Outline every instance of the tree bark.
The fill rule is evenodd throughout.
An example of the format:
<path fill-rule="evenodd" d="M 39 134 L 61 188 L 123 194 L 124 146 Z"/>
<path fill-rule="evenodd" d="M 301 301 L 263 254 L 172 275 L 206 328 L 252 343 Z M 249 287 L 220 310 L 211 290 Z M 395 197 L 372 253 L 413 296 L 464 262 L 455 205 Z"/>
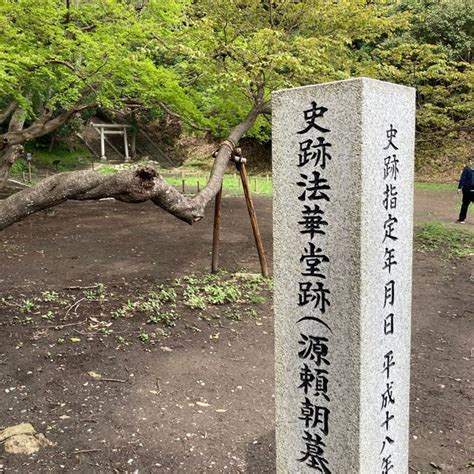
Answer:
<path fill-rule="evenodd" d="M 10 169 L 16 159 L 20 157 L 23 152 L 23 144 L 32 139 L 40 137 L 57 129 L 68 121 L 72 116 L 78 112 L 94 106 L 96 104 L 80 104 L 65 112 L 53 118 L 51 111 L 45 110 L 42 115 L 29 126 L 23 129 L 26 118 L 26 112 L 21 108 L 15 108 L 9 123 L 8 131 L 0 136 L 0 152 L 4 152 L 0 155 L 0 190 L 4 187 L 7 181 Z"/>
<path fill-rule="evenodd" d="M 20 157 L 24 150 L 22 144 L 15 144 L 6 146 L 0 156 L 0 190 L 6 185 L 8 178 L 10 169 L 16 159 Z M 26 112 L 21 108 L 16 108 L 13 112 L 9 124 L 7 134 L 21 132 L 26 118 Z"/>
<path fill-rule="evenodd" d="M 0 112 L 0 124 L 1 124 L 7 120 L 17 107 L 17 104 L 15 100 L 14 100 L 8 104 L 3 111 Z"/>
<path fill-rule="evenodd" d="M 221 144 L 217 154 L 209 181 L 206 187 L 194 197 L 186 197 L 165 182 L 153 168 L 144 168 L 133 171 L 125 171 L 112 176 L 106 176 L 92 170 L 61 173 L 45 179 L 34 187 L 22 190 L 0 202 L 0 230 L 38 211 L 53 207 L 68 200 L 96 200 L 107 197 L 112 197 L 123 202 L 137 203 L 149 200 L 171 214 L 189 224 L 199 221 L 204 217 L 204 209 L 219 191 L 226 168 L 232 155 L 232 148 L 229 143 L 237 144 L 241 137 L 251 128 L 260 112 L 257 104 L 249 113 L 243 122 L 236 126 L 231 132 L 226 143 Z"/>
<path fill-rule="evenodd" d="M 9 174 L 10 169 L 14 162 L 22 155 L 24 150 L 22 145 L 14 145 L 6 148 L 1 155 L 0 162 L 0 190 L 4 188 L 8 180 Z"/>
<path fill-rule="evenodd" d="M 9 146 L 25 143 L 27 141 L 42 136 L 55 130 L 66 123 L 73 115 L 81 111 L 95 106 L 95 104 L 81 104 L 83 105 L 78 105 L 63 113 L 53 118 L 52 119 L 49 111 L 45 112 L 40 118 L 35 121 L 27 128 L 18 130 L 8 130 L 8 132 L 0 136 L 0 150 Z"/>

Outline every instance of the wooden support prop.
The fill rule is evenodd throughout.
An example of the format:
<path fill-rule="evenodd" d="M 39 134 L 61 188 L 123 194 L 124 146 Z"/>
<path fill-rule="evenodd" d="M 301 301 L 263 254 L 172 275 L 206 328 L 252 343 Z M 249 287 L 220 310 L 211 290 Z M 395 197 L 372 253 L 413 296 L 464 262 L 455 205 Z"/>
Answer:
<path fill-rule="evenodd" d="M 221 215 L 222 191 L 222 185 L 215 199 L 214 216 L 213 240 L 212 253 L 212 273 L 218 273 L 218 266 L 219 256 L 218 254 L 220 237 Z"/>
<path fill-rule="evenodd" d="M 185 181 L 186 180 L 182 179 L 182 192 L 184 195 L 185 191 Z"/>
<path fill-rule="evenodd" d="M 267 278 L 268 274 L 268 266 L 259 229 L 254 206 L 251 198 L 247 173 L 245 163 L 241 162 L 237 164 L 240 173 L 241 181 L 249 214 L 252 228 L 254 236 L 259 257 L 262 275 Z"/>
<path fill-rule="evenodd" d="M 198 179 L 197 184 L 197 193 L 201 192 L 200 191 L 200 182 Z"/>

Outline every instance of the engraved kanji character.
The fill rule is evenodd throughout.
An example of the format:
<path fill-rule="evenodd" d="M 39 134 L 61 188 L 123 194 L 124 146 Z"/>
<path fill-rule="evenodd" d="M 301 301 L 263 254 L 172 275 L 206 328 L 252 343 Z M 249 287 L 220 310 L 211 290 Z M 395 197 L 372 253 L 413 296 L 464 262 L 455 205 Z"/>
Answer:
<path fill-rule="evenodd" d="M 394 333 L 394 315 L 393 313 L 389 313 L 384 319 L 384 333 L 385 335 L 389 335 Z"/>
<path fill-rule="evenodd" d="M 392 306 L 394 305 L 395 297 L 395 280 L 391 280 L 385 284 L 384 289 L 384 308 L 385 308 L 387 304 L 388 304 Z"/>
<path fill-rule="evenodd" d="M 332 474 L 328 466 L 328 462 L 324 456 L 324 449 L 325 445 L 321 436 L 305 431 L 305 435 L 303 438 L 305 445 L 305 450 L 300 452 L 304 456 L 297 461 L 304 463 L 315 470 L 324 474 Z"/>
<path fill-rule="evenodd" d="M 385 408 L 387 408 L 388 404 L 395 404 L 395 400 L 393 396 L 393 390 L 392 392 L 393 386 L 393 382 L 388 382 L 390 383 L 386 383 L 386 389 L 381 395 L 382 399 L 382 403 L 381 410 Z"/>
<path fill-rule="evenodd" d="M 392 350 L 389 351 L 389 352 L 384 355 L 384 357 L 383 368 L 382 373 L 386 372 L 386 378 L 390 380 L 390 368 L 395 365 L 395 363 Z"/>
<path fill-rule="evenodd" d="M 298 223 L 302 229 L 300 232 L 302 234 L 309 234 L 312 240 L 316 234 L 320 234 L 325 235 L 325 230 L 321 229 L 322 226 L 327 226 L 328 222 L 324 220 L 322 216 L 325 212 L 315 203 L 313 210 L 309 205 L 304 205 L 304 210 L 302 210 L 302 220 L 298 221 Z"/>
<path fill-rule="evenodd" d="M 389 425 L 390 421 L 394 419 L 394 415 L 391 415 L 389 411 L 387 410 L 385 413 L 385 420 L 381 423 L 380 427 L 385 427 L 385 430 L 388 431 L 389 429 Z"/>
<path fill-rule="evenodd" d="M 398 223 L 398 219 L 390 214 L 388 214 L 388 218 L 385 220 L 384 225 L 384 229 L 385 233 L 384 237 L 383 242 L 388 238 L 395 241 L 399 238 L 394 235 L 395 229 L 395 224 Z"/>
<path fill-rule="evenodd" d="M 388 272 L 391 273 L 392 266 L 394 266 L 398 264 L 398 263 L 395 259 L 395 249 L 393 249 L 385 248 L 384 260 L 384 264 L 383 269 L 388 269 Z"/>
<path fill-rule="evenodd" d="M 308 175 L 304 174 L 299 174 L 305 181 L 298 181 L 296 184 L 300 187 L 306 188 L 298 198 L 301 202 L 307 199 L 312 201 L 315 200 L 323 199 L 327 201 L 331 201 L 329 197 L 324 191 L 332 189 L 327 183 L 327 179 L 321 177 L 321 174 L 317 171 L 312 171 L 312 177 L 308 177 Z"/>
<path fill-rule="evenodd" d="M 382 454 L 387 444 L 390 445 L 394 443 L 394 440 L 388 436 L 386 436 L 384 441 L 383 442 L 381 450 L 379 454 Z"/>
<path fill-rule="evenodd" d="M 387 146 L 383 148 L 385 150 L 389 148 L 390 146 L 394 148 L 396 150 L 398 150 L 398 148 L 393 142 L 393 140 L 396 136 L 398 132 L 396 129 L 394 129 L 392 124 L 390 124 L 390 129 L 387 130 L 386 133 L 388 141 L 388 142 Z"/>
<path fill-rule="evenodd" d="M 298 388 L 303 388 L 305 394 L 308 394 L 308 392 L 312 387 L 312 383 L 315 379 L 315 376 L 307 364 L 304 364 L 302 368 L 301 367 L 299 375 L 300 377 L 301 385 L 298 386 Z"/>
<path fill-rule="evenodd" d="M 392 209 L 396 209 L 397 207 L 397 198 L 398 194 L 396 185 L 388 184 L 386 184 L 386 188 L 383 194 L 384 194 L 383 205 L 386 210 Z"/>
<path fill-rule="evenodd" d="M 316 119 L 321 118 L 325 115 L 323 114 L 329 110 L 325 107 L 321 106 L 318 107 L 316 102 L 312 100 L 311 104 L 311 108 L 304 111 L 304 119 L 307 125 L 305 129 L 297 132 L 299 134 L 305 134 L 310 130 L 314 128 L 321 132 L 325 133 L 330 131 L 330 130 L 322 127 L 316 123 Z"/>
<path fill-rule="evenodd" d="M 323 361 L 326 365 L 330 365 L 330 363 L 326 357 L 329 351 L 327 343 L 329 339 L 322 337 L 300 334 L 301 338 L 298 342 L 300 345 L 304 346 L 298 353 L 299 358 L 304 359 L 309 359 L 314 361 L 317 366 L 320 366 Z"/>
<path fill-rule="evenodd" d="M 394 469 L 394 465 L 392 463 L 391 458 L 392 456 L 390 455 L 388 456 L 383 458 L 382 463 L 382 467 L 381 474 L 389 474 L 389 471 L 393 469 Z"/>
<path fill-rule="evenodd" d="M 396 180 L 397 176 L 399 172 L 398 164 L 399 162 L 396 155 L 394 154 L 395 155 L 390 155 L 384 158 L 384 180 L 388 178 L 390 175 L 390 179 L 392 179 Z"/>
<path fill-rule="evenodd" d="M 319 309 L 321 313 L 325 313 L 327 306 L 330 306 L 330 301 L 328 297 L 330 290 L 324 286 L 323 282 L 318 282 L 313 283 L 311 282 L 299 282 L 298 305 L 300 306 L 304 306 L 309 303 L 314 301 L 314 308 Z"/>
<path fill-rule="evenodd" d="M 317 277 L 323 279 L 327 277 L 321 272 L 320 265 L 324 262 L 329 262 L 329 258 L 323 254 L 321 249 L 316 247 L 313 243 L 309 242 L 307 247 L 304 248 L 304 252 L 300 258 L 300 263 L 304 263 L 305 267 L 301 274 L 304 276 L 308 276 Z"/>

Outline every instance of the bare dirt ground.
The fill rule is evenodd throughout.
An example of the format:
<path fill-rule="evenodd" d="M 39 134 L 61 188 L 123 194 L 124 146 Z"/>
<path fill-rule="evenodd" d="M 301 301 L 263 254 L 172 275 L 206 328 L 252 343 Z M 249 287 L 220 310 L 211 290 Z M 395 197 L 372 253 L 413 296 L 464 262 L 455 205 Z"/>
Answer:
<path fill-rule="evenodd" d="M 133 206 L 112 202 L 93 203 L 67 203 L 50 212 L 38 214 L 4 231 L 0 236 L 0 300 L 0 326 L 0 429 L 23 422 L 29 422 L 55 444 L 32 455 L 5 454 L 0 446 L 0 472 L 18 473 L 61 472 L 103 473 L 136 472 L 228 472 L 269 473 L 275 471 L 273 379 L 273 329 L 271 293 L 264 288 L 252 303 L 218 306 L 199 311 L 178 303 L 176 327 L 149 324 L 145 315 L 114 318 L 113 313 L 159 284 L 170 286 L 176 277 L 209 270 L 212 233 L 212 208 L 203 222 L 191 228 L 149 204 Z M 473 257 L 448 261 L 415 252 L 413 305 L 410 468 L 412 472 L 473 472 L 474 453 L 472 369 L 473 355 Z M 221 266 L 229 272 L 257 273 L 258 265 L 243 198 L 224 199 Z M 454 220 L 458 210 L 453 193 L 424 191 L 417 193 L 416 219 Z M 271 200 L 257 198 L 256 207 L 264 240 L 271 259 Z M 41 293 L 43 298 L 40 309 L 30 306 Z"/>

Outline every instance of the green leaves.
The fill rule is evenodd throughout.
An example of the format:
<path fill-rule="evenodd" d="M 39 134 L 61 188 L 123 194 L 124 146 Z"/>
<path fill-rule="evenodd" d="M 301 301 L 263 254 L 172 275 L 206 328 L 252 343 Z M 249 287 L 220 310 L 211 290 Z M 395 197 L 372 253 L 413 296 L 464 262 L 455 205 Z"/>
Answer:
<path fill-rule="evenodd" d="M 472 89 L 474 80 L 472 65 L 459 59 L 470 59 L 474 10 L 473 4 L 467 0 L 413 0 L 368 2 L 364 0 L 272 0 L 150 0 L 142 3 L 129 0 L 72 1 L 68 10 L 63 0 L 0 0 L 0 106 L 7 104 L 15 97 L 32 122 L 46 107 L 57 114 L 82 103 L 112 109 L 121 109 L 130 101 L 143 105 L 155 117 L 163 105 L 211 131 L 217 137 L 225 136 L 260 101 L 268 102 L 273 90 L 363 75 L 413 86 L 418 90 L 418 125 L 421 130 L 439 130 L 472 124 Z M 260 116 L 249 134 L 263 141 L 270 137 L 270 123 L 268 118 Z"/>
<path fill-rule="evenodd" d="M 150 108 L 159 109 L 161 100 L 196 120 L 203 119 L 173 68 L 168 68 L 156 62 L 154 56 L 162 47 L 159 42 L 171 34 L 180 17 L 181 7 L 180 2 L 168 1 L 150 1 L 143 9 L 135 9 L 132 2 L 113 0 L 98 2 L 74 1 L 68 11 L 62 0 L 20 0 L 16 2 L 0 0 L 0 88 L 2 92 L 2 102 L 16 98 L 32 120 L 46 107 L 56 111 L 68 110 L 79 103 L 88 103 L 112 109 L 120 108 L 129 100 L 137 101 Z"/>

